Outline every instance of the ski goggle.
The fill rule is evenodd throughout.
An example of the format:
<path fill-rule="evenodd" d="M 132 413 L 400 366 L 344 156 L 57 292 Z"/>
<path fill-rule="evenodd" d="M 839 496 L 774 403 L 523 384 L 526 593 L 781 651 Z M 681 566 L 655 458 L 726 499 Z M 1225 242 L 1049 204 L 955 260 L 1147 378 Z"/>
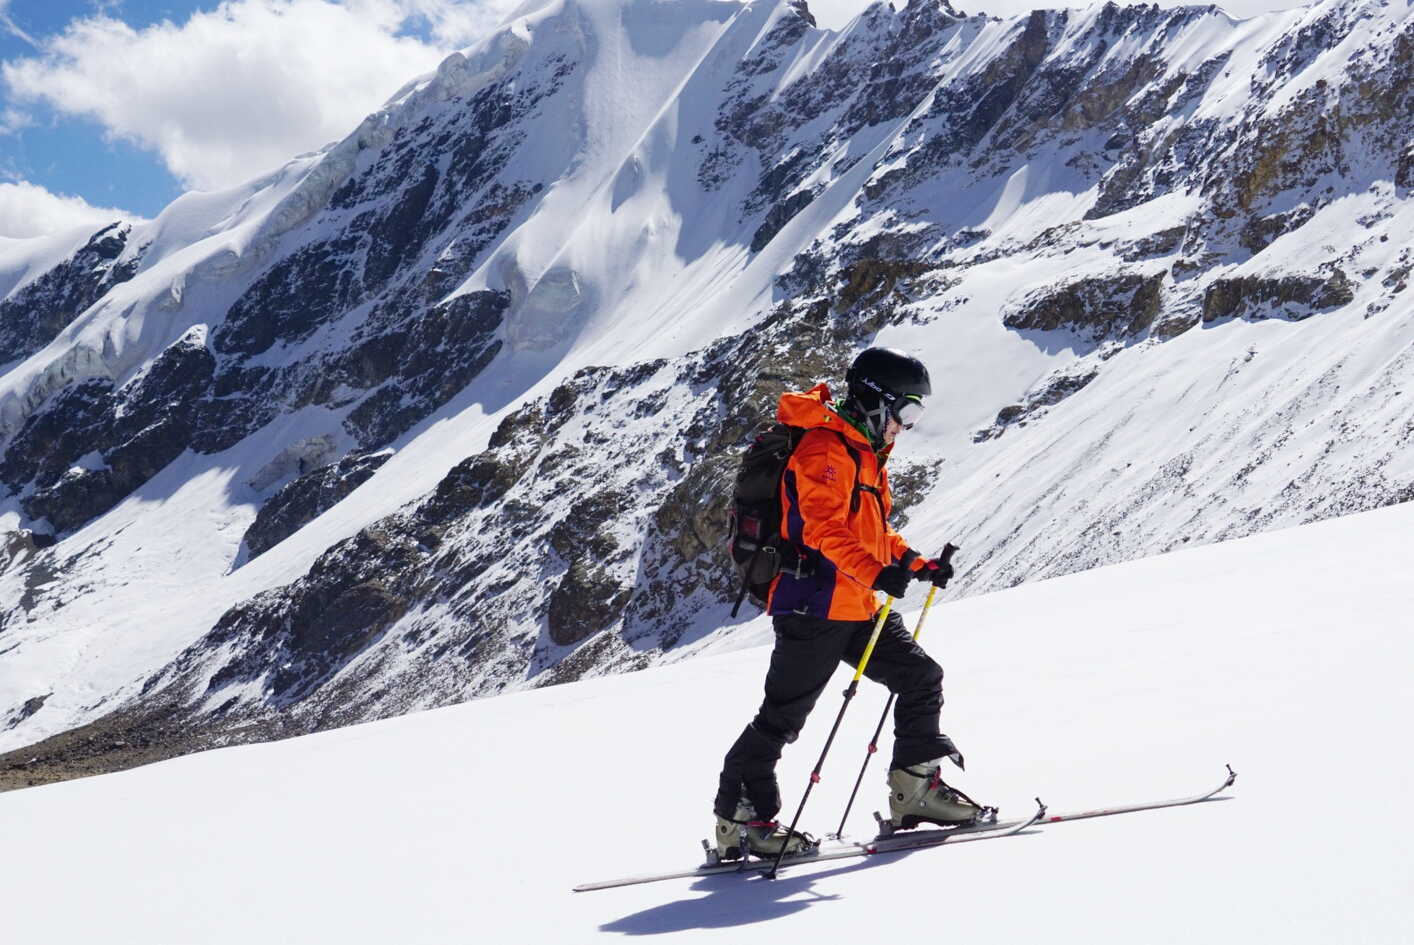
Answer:
<path fill-rule="evenodd" d="M 910 429 L 916 424 L 923 414 L 924 406 L 921 399 L 917 399 L 911 394 L 895 401 L 892 407 L 892 415 L 901 425 L 905 429 Z"/>

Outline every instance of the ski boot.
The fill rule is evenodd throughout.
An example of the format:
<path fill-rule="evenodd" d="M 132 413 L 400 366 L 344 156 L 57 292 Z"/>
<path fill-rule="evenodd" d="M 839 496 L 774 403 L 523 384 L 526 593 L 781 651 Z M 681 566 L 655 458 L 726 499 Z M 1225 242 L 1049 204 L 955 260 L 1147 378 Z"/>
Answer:
<path fill-rule="evenodd" d="M 996 808 L 983 807 L 959 790 L 944 783 L 940 777 L 941 764 L 935 761 L 910 767 L 893 769 L 888 773 L 890 817 L 887 828 L 881 818 L 881 826 L 887 831 L 913 828 L 922 822 L 948 827 L 978 824 L 996 817 Z"/>
<path fill-rule="evenodd" d="M 755 810 L 748 801 L 741 800 L 732 818 L 726 818 L 717 813 L 715 833 L 717 858 L 721 861 L 737 860 L 748 854 L 763 858 L 774 858 L 784 849 L 786 856 L 804 854 L 812 851 L 819 845 L 810 835 L 799 832 L 792 832 L 777 822 L 758 819 Z"/>

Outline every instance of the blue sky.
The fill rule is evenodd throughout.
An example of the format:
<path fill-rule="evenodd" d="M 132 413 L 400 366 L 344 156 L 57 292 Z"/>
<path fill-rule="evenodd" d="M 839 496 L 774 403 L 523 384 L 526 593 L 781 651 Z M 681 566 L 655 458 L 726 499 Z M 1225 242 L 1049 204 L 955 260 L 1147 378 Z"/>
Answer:
<path fill-rule="evenodd" d="M 512 0 L 153 0 L 0 0 L 0 236 L 25 237 L 127 214 L 151 218 L 182 192 L 235 186 L 281 165 L 285 160 L 342 138 L 405 82 L 434 68 L 448 52 L 474 42 L 495 27 Z"/>
<path fill-rule="evenodd" d="M 520 0 L 0 0 L 0 237 L 28 237 L 82 224 L 102 224 L 124 214 L 151 218 L 183 191 L 229 188 L 277 168 L 291 157 L 342 139 L 408 80 L 433 70 L 446 54 L 485 37 Z M 988 0 L 984 3 L 954 0 L 955 8 L 1006 16 L 1040 6 L 1087 5 L 1087 0 Z M 821 26 L 838 29 L 867 5 L 869 0 L 808 0 Z M 1221 5 L 1237 17 L 1290 6 L 1291 0 L 1229 0 Z"/>
<path fill-rule="evenodd" d="M 96 120 L 67 116 L 42 103 L 26 107 L 36 124 L 0 137 L 0 172 L 41 184 L 53 192 L 79 195 L 93 205 L 116 206 L 151 217 L 183 190 L 154 153 L 122 141 L 104 141 L 103 128 Z M 12 0 L 8 15 L 20 29 L 37 41 L 61 31 L 71 20 L 94 13 L 98 5 L 88 0 Z M 119 11 L 122 19 L 138 29 L 165 19 L 185 19 L 196 3 L 175 4 L 166 0 L 124 0 Z M 9 31 L 0 33 L 0 62 L 35 55 L 36 48 Z M 0 111 L 12 104 L 6 86 L 0 81 Z"/>

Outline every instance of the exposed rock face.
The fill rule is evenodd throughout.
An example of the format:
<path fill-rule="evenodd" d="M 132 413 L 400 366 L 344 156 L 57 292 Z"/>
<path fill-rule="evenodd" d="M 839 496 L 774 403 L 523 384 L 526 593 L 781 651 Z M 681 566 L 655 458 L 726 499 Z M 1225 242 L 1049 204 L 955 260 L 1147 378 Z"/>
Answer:
<path fill-rule="evenodd" d="M 0 466 L 0 479 L 17 491 L 28 481 L 39 486 L 23 504 L 26 512 L 35 519 L 47 519 L 59 532 L 68 531 L 105 512 L 181 454 L 196 435 L 200 420 L 201 395 L 211 382 L 215 366 L 201 331 L 193 331 L 163 352 L 145 372 L 116 391 L 111 383 L 97 379 L 63 391 L 47 409 L 32 415 L 12 440 Z"/>
<path fill-rule="evenodd" d="M 11 728 L 25 721 L 42 709 L 52 693 L 46 694 L 28 698 L 11 717 L 0 722 L 0 728 Z"/>
<path fill-rule="evenodd" d="M 1159 313 L 1164 274 L 1121 273 L 1113 277 L 1082 279 L 1036 297 L 1028 298 L 1003 318 L 1004 325 L 1011 329 L 1051 331 L 1064 327 L 1088 333 L 1094 339 L 1116 336 L 1132 336 L 1148 329 Z"/>
<path fill-rule="evenodd" d="M 750 245 L 751 252 L 758 252 L 766 246 L 789 220 L 812 202 L 815 195 L 806 189 L 796 193 L 772 208 L 754 235 Z"/>
<path fill-rule="evenodd" d="M 1047 378 L 1044 382 L 1028 393 L 1022 403 L 1009 405 L 1000 410 L 993 425 L 974 434 L 973 442 L 981 442 L 1001 436 L 1010 426 L 1025 426 L 1027 422 L 1044 414 L 1045 408 L 1055 405 L 1088 386 L 1099 374 L 1099 367 L 1091 365 L 1081 367 L 1074 371 L 1060 373 Z"/>
<path fill-rule="evenodd" d="M 613 624 L 622 614 L 622 609 L 632 594 L 632 588 L 624 586 L 612 573 L 577 558 L 550 596 L 547 617 L 549 634 L 552 641 L 560 645 L 574 644 Z"/>
<path fill-rule="evenodd" d="M 222 666 L 209 681 L 213 693 L 231 684 L 263 678 L 270 707 L 281 709 L 307 696 L 356 657 L 407 612 L 415 589 L 384 574 L 384 569 L 399 570 L 427 552 L 414 541 L 373 528 L 335 546 L 318 559 L 305 578 L 286 592 L 264 594 L 226 612 L 208 637 L 213 645 L 230 645 L 238 655 Z"/>
<path fill-rule="evenodd" d="M 1410 145 L 1399 157 L 1395 178 L 1396 185 L 1405 188 L 1414 187 L 1414 145 Z"/>
<path fill-rule="evenodd" d="M 841 311 L 853 309 L 863 303 L 868 307 L 881 305 L 891 300 L 891 295 L 902 286 L 929 272 L 931 268 L 927 263 L 910 259 L 883 259 L 870 256 L 857 260 L 841 269 L 838 275 L 840 282 L 836 306 Z M 912 301 L 908 295 L 902 295 L 903 301 Z"/>
<path fill-rule="evenodd" d="M 1209 285 L 1203 300 L 1203 322 L 1241 314 L 1254 318 L 1277 317 L 1300 320 L 1319 312 L 1341 307 L 1350 303 L 1354 298 L 1353 283 L 1341 269 L 1335 267 L 1329 275 L 1291 275 L 1267 277 L 1254 276 L 1216 279 Z"/>
<path fill-rule="evenodd" d="M 1254 254 L 1258 254 L 1281 236 L 1298 229 L 1311 219 L 1314 211 L 1309 206 L 1303 205 L 1291 210 L 1262 217 L 1254 217 L 1241 229 L 1240 244 Z"/>
<path fill-rule="evenodd" d="M 37 534 L 29 530 L 25 529 L 14 532 L 0 533 L 0 572 L 19 566 L 33 558 L 40 549 L 52 545 L 53 537 L 41 533 Z"/>
<path fill-rule="evenodd" d="M 52 269 L 11 297 L 0 302 L 0 364 L 31 355 L 49 343 L 81 313 L 115 286 L 131 279 L 141 263 L 141 249 L 127 250 L 131 225 L 114 223 L 95 233 L 85 246 L 64 263 Z"/>
<path fill-rule="evenodd" d="M 262 505 L 260 511 L 243 538 L 251 559 L 258 556 L 331 508 L 369 478 L 391 457 L 391 450 L 369 454 L 355 454 L 300 476 L 286 485 Z"/>

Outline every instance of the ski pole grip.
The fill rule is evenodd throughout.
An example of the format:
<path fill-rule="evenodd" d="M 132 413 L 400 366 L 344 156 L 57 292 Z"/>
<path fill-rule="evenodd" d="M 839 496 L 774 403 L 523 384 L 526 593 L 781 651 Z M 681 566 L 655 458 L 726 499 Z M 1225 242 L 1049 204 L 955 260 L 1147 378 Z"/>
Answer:
<path fill-rule="evenodd" d="M 950 564 L 953 556 L 956 552 L 960 550 L 958 546 L 956 546 L 949 542 L 945 544 L 944 548 L 939 556 L 939 560 L 946 564 Z"/>

